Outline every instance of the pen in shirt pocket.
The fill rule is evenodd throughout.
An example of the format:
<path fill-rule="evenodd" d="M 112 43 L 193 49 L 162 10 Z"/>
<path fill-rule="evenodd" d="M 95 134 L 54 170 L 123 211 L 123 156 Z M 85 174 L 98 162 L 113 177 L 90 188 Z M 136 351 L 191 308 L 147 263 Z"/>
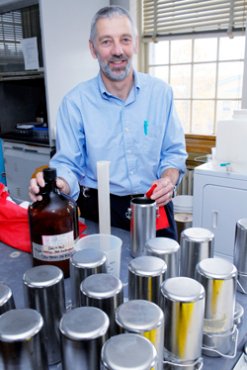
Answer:
<path fill-rule="evenodd" d="M 148 120 L 144 120 L 144 135 L 147 136 L 148 134 L 148 128 L 149 124 Z"/>

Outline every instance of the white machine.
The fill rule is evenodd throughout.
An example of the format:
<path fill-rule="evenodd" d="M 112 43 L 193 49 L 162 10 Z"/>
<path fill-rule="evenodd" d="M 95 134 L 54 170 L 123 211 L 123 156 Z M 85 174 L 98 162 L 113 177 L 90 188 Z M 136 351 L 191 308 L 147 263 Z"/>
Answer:
<path fill-rule="evenodd" d="M 236 222 L 241 218 L 247 218 L 247 166 L 244 172 L 237 172 L 229 165 L 221 165 L 214 162 L 209 162 L 195 168 L 194 173 L 193 215 L 193 227 L 203 227 L 207 228 L 213 232 L 215 236 L 215 255 L 233 261 L 234 245 Z"/>

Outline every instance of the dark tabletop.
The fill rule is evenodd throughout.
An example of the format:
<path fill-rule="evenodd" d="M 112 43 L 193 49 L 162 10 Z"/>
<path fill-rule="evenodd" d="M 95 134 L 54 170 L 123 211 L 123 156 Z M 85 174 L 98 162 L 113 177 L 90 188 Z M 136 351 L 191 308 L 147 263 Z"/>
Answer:
<path fill-rule="evenodd" d="M 12 290 L 17 309 L 18 308 L 24 308 L 24 298 L 22 278 L 26 270 L 32 267 L 32 262 L 31 255 L 12 248 L 0 242 L 0 281 L 8 285 Z M 245 341 L 247 341 L 247 323 L 246 319 L 247 311 L 247 296 L 237 292 L 237 300 L 243 307 L 245 311 L 241 325 L 238 327 L 239 331 L 237 354 L 234 359 L 230 359 L 219 357 L 210 357 L 204 356 L 204 363 L 203 370 L 231 370 L 234 366 L 241 354 Z M 121 238 L 123 242 L 121 261 L 121 273 L 120 277 L 124 285 L 125 296 L 127 297 L 128 268 L 128 264 L 131 258 L 130 253 L 130 232 L 116 228 L 111 228 L 112 234 Z M 70 288 L 70 279 L 65 279 L 65 287 L 66 303 L 69 307 L 71 303 Z M 98 233 L 98 225 L 92 222 L 86 221 L 87 228 L 85 232 L 88 234 Z M 49 367 L 52 370 L 60 370 L 61 366 L 59 365 Z"/>

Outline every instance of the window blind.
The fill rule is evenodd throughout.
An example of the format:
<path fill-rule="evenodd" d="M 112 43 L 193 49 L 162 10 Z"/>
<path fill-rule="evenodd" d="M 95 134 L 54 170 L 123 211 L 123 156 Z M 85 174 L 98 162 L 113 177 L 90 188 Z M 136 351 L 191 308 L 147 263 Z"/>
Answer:
<path fill-rule="evenodd" d="M 6 13 L 0 14 L 0 72 L 15 72 L 23 69 L 24 61 L 23 53 L 21 47 L 21 40 L 24 38 L 33 37 L 37 37 L 39 53 L 39 61 L 41 66 L 43 66 L 42 58 L 41 37 L 39 18 L 39 8 L 37 4 L 32 6 L 12 11 Z"/>
<path fill-rule="evenodd" d="M 247 8 L 247 0 L 187 0 L 142 0 L 143 30 L 143 37 L 147 39 L 151 38 L 156 39 L 163 36 L 179 35 L 212 32 L 227 32 L 230 36 L 236 31 L 244 31 L 246 26 Z"/>

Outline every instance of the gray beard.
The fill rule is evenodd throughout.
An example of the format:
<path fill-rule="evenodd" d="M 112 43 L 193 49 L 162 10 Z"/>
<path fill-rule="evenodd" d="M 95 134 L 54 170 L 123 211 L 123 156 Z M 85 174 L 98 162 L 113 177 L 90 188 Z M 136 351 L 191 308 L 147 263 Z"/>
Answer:
<path fill-rule="evenodd" d="M 110 80 L 115 81 L 121 81 L 125 79 L 129 74 L 131 69 L 131 64 L 129 61 L 128 63 L 125 68 L 125 69 L 120 72 L 117 73 L 111 70 L 108 64 L 106 64 L 98 59 L 100 67 L 100 68 L 102 71 Z"/>

